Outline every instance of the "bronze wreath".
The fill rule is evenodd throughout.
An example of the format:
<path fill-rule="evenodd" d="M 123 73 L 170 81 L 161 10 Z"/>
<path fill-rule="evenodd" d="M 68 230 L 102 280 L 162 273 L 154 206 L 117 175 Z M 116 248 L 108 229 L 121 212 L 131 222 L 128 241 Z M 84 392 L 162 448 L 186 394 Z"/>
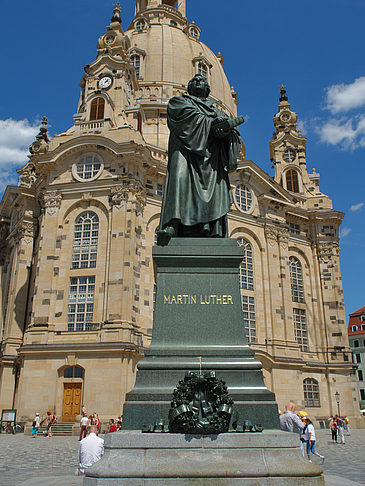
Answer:
<path fill-rule="evenodd" d="M 183 380 L 180 380 L 177 387 L 174 391 L 169 414 L 169 431 L 173 433 L 200 434 L 216 434 L 228 432 L 231 417 L 233 410 L 233 401 L 228 392 L 225 382 L 216 378 L 215 372 L 211 371 L 207 371 L 202 373 L 194 372 L 187 372 Z"/>

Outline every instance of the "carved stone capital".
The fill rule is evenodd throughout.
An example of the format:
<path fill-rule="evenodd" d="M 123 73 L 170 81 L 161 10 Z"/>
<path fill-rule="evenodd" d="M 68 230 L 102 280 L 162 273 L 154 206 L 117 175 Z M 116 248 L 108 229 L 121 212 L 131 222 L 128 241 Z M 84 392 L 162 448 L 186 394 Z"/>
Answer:
<path fill-rule="evenodd" d="M 42 202 L 42 206 L 46 209 L 46 214 L 51 216 L 55 214 L 58 210 L 61 204 L 62 196 L 58 191 L 50 191 L 43 194 Z"/>
<path fill-rule="evenodd" d="M 125 181 L 125 183 L 115 186 L 111 188 L 110 193 L 109 200 L 110 206 L 116 210 L 121 210 L 126 209 L 126 205 L 129 200 L 132 204 L 134 209 L 137 216 L 142 215 L 144 207 L 146 203 L 146 197 L 145 192 L 141 185 L 138 181 L 132 180 L 130 181 Z"/>
<path fill-rule="evenodd" d="M 321 262 L 326 263 L 330 262 L 332 259 L 332 257 L 336 257 L 339 256 L 340 251 L 340 247 L 338 243 L 336 242 L 327 242 L 325 243 L 319 243 L 318 246 L 318 255 Z"/>
<path fill-rule="evenodd" d="M 12 236 L 15 242 L 15 243 L 19 243 L 22 239 L 27 244 L 31 243 L 34 237 L 35 231 L 34 224 L 29 222 L 22 222 L 22 223 L 18 225 L 14 231 Z"/>
<path fill-rule="evenodd" d="M 127 200 L 128 200 L 129 191 L 128 186 L 124 185 L 118 185 L 111 188 L 109 198 L 109 203 L 111 207 L 117 209 L 117 210 L 121 209 L 125 209 Z"/>
<path fill-rule="evenodd" d="M 265 236 L 269 245 L 269 246 L 273 247 L 275 244 L 277 240 L 277 237 L 278 233 L 277 229 L 269 226 L 266 226 L 265 229 Z"/>

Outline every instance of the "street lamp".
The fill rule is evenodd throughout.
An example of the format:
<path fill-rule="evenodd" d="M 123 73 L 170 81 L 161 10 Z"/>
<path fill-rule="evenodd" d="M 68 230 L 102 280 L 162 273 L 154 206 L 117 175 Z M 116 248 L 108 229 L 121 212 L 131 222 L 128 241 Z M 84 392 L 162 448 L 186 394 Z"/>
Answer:
<path fill-rule="evenodd" d="M 336 401 L 338 409 L 338 415 L 340 418 L 340 395 L 338 391 L 336 391 L 335 396 Z"/>

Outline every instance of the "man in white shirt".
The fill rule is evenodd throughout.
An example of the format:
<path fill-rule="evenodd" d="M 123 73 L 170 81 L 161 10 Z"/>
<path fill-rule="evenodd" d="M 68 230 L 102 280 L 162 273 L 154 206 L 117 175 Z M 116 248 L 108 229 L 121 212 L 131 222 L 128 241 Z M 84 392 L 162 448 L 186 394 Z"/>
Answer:
<path fill-rule="evenodd" d="M 81 474 L 84 474 L 86 469 L 92 465 L 96 462 L 100 460 L 104 452 L 104 440 L 97 436 L 97 426 L 92 425 L 89 432 L 88 436 L 80 441 L 78 450 L 79 456 L 79 470 Z"/>

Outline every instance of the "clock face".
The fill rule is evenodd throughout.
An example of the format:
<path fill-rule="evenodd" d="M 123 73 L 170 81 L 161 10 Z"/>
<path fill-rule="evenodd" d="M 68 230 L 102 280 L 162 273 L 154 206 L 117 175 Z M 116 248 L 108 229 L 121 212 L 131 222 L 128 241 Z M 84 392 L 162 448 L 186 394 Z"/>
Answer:
<path fill-rule="evenodd" d="M 107 89 L 108 88 L 112 85 L 112 81 L 113 81 L 111 77 L 109 76 L 103 76 L 99 81 L 99 87 L 103 89 Z"/>
<path fill-rule="evenodd" d="M 282 117 L 280 117 L 283 122 L 287 122 L 290 118 L 290 114 L 291 113 L 285 112 L 280 116 Z"/>

